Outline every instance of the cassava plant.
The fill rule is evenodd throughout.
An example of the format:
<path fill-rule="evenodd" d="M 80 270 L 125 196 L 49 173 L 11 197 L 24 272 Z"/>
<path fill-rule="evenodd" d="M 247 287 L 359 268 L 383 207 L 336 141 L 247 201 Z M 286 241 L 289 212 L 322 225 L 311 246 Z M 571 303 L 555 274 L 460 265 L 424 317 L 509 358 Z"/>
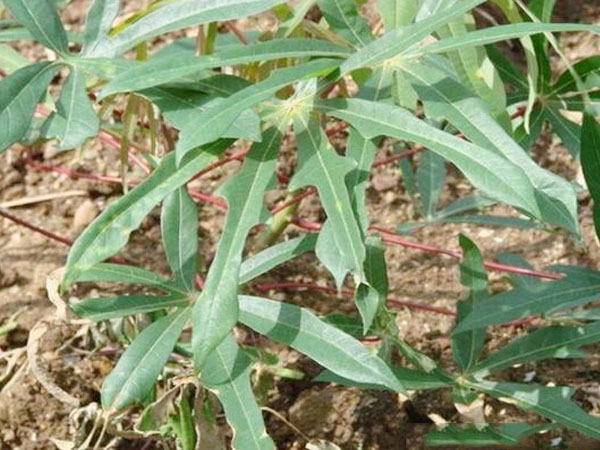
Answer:
<path fill-rule="evenodd" d="M 281 0 L 157 0 L 127 18 L 120 17 L 120 0 L 93 0 L 83 33 L 67 32 L 61 21 L 53 0 L 3 0 L 0 41 L 33 40 L 47 48 L 48 60 L 30 63 L 7 45 L 0 46 L 0 151 L 19 143 L 31 147 L 54 139 L 61 150 L 84 148 L 87 140 L 99 138 L 121 149 L 124 196 L 108 206 L 78 237 L 69 252 L 61 288 L 66 291 L 76 283 L 97 281 L 143 286 L 144 293 L 84 299 L 69 305 L 78 316 L 95 322 L 130 323 L 127 347 L 101 388 L 105 425 L 136 403 L 146 407 L 135 431 L 173 433 L 184 450 L 215 440 L 214 448 L 225 445 L 210 432 L 217 398 L 233 431 L 231 447 L 242 450 L 276 448 L 266 431 L 257 397 L 262 396 L 252 370 L 259 365 L 262 374 L 298 376 L 297 371 L 272 367 L 273 356 L 236 339 L 233 331 L 239 324 L 308 356 L 325 369 L 315 381 L 399 392 L 451 388 L 458 411 L 468 410 L 482 395 L 506 399 L 541 416 L 541 424 L 449 426 L 429 435 L 429 444 L 515 444 L 527 435 L 561 425 L 600 440 L 600 418 L 588 414 L 572 400 L 573 388 L 498 381 L 496 374 L 515 365 L 550 358 L 583 357 L 582 346 L 600 341 L 600 312 L 582 307 L 600 299 L 600 272 L 584 267 L 556 266 L 540 273 L 510 254 L 488 263 L 468 236 L 460 236 L 461 252 L 445 252 L 460 260 L 460 278 L 469 295 L 458 303 L 452 342 L 453 367 L 445 367 L 402 341 L 389 303 L 384 244 L 407 244 L 396 232 L 372 226 L 365 200 L 371 168 L 399 160 L 406 190 L 412 195 L 419 220 L 398 225 L 399 234 L 445 221 L 531 228 L 580 237 L 576 192 L 581 187 L 539 166 L 528 152 L 547 122 L 582 166 L 591 196 L 596 199 L 595 218 L 600 233 L 600 128 L 596 120 L 598 112 L 600 57 L 594 56 L 571 65 L 561 52 L 554 33 L 579 31 L 600 34 L 599 25 L 552 23 L 554 0 L 376 0 L 380 20 L 373 28 L 360 13 L 359 0 L 304 0 L 291 6 Z M 340 314 L 321 318 L 306 308 L 264 298 L 253 279 L 310 251 L 334 278 L 338 291 L 354 298 L 358 319 Z M 130 264 L 110 262 L 126 245 L 131 234 L 159 205 L 163 247 L 172 274 L 170 278 Z M 206 269 L 198 257 L 198 200 L 227 210 L 214 257 Z M 526 322 L 534 315 L 544 325 L 492 353 L 484 354 L 486 331 L 490 326 Z M 193 362 L 194 383 L 179 385 L 158 397 L 155 385 L 172 356 Z M 225 180 L 214 197 L 186 187 L 193 179 L 232 160 L 242 161 L 240 169 Z M 448 164 L 455 166 L 477 192 L 438 210 Z M 277 18 L 277 26 L 266 32 L 241 32 L 232 21 L 269 11 Z M 326 217 L 325 223 L 310 222 L 297 216 L 299 200 L 316 192 Z M 279 151 L 294 140 L 298 162 L 291 179 L 277 172 Z M 510 291 L 490 295 L 486 270 L 512 271 Z M 273 212 L 266 209 L 265 194 L 280 182 L 290 191 L 287 201 Z M 519 39 L 525 70 L 510 61 L 496 43 Z M 475 22 L 476 11 L 485 5 L 493 8 L 503 24 L 487 28 Z M 158 51 L 153 46 L 156 38 L 181 29 L 197 29 L 197 38 L 172 38 Z M 498 202 L 515 208 L 520 217 L 493 216 L 483 210 Z M 383 140 L 394 143 L 398 153 L 387 161 L 376 161 L 376 150 Z M 344 152 L 337 152 L 329 141 L 330 130 L 348 132 Z M 127 176 L 129 158 L 149 173 L 139 182 Z M 550 53 L 563 58 L 567 69 L 555 78 L 549 64 Z M 154 152 L 140 152 L 134 137 L 146 136 Z M 564 117 L 564 110 L 583 113 L 583 124 Z M 306 233 L 286 239 L 288 225 Z M 409 157 L 420 152 L 416 173 Z M 110 112 L 125 105 L 118 121 Z M 367 347 L 361 341 L 366 335 L 376 342 Z M 322 17 L 307 14 L 316 4 Z"/>

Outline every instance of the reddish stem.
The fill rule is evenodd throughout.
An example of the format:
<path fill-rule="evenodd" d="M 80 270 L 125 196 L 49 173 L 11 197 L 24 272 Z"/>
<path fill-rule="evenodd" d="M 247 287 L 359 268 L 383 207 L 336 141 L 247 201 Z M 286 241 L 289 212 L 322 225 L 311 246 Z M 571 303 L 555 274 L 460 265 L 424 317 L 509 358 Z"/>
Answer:
<path fill-rule="evenodd" d="M 221 199 L 192 189 L 188 189 L 190 196 L 195 199 L 203 202 L 212 204 L 219 208 L 223 210 L 227 210 L 227 203 Z"/>
<path fill-rule="evenodd" d="M 70 247 L 73 243 L 73 241 L 67 238 L 58 235 L 52 232 L 39 227 L 17 217 L 9 213 L 3 209 L 0 209 L 0 216 L 12 221 L 15 223 L 44 236 L 50 239 L 61 243 Z"/>
<path fill-rule="evenodd" d="M 338 295 L 338 291 L 336 288 L 328 286 L 321 286 L 309 283 L 283 282 L 277 283 L 265 283 L 257 284 L 253 286 L 256 290 L 263 292 L 271 290 L 305 290 L 323 292 L 334 295 Z M 397 307 L 405 307 L 411 309 L 421 310 L 438 313 L 438 314 L 454 316 L 455 312 L 446 309 L 404 301 L 392 298 L 388 298 L 387 303 Z M 352 298 L 353 292 L 348 289 L 341 289 L 341 295 L 346 298 Z"/>
<path fill-rule="evenodd" d="M 195 284 L 197 288 L 202 289 L 203 289 L 205 285 L 205 281 L 201 275 L 200 274 L 196 274 L 195 279 Z"/>
<path fill-rule="evenodd" d="M 316 188 L 310 187 L 304 192 L 298 195 L 290 200 L 279 205 L 274 208 L 270 213 L 275 214 L 281 211 L 290 206 L 299 202 L 305 198 L 311 196 L 317 192 Z"/>
<path fill-rule="evenodd" d="M 373 164 L 373 168 L 380 167 L 389 164 L 398 160 L 418 153 L 423 151 L 427 148 L 423 146 L 416 146 L 411 149 L 406 150 L 399 153 L 386 158 L 381 159 L 377 161 Z"/>
<path fill-rule="evenodd" d="M 248 154 L 249 150 L 243 150 L 245 151 L 238 152 L 224 158 L 209 165 L 197 173 L 192 179 L 192 181 L 230 162 L 235 161 L 243 161 Z"/>
<path fill-rule="evenodd" d="M 225 25 L 229 31 L 233 33 L 238 39 L 242 44 L 247 45 L 250 43 L 248 39 L 245 35 L 237 26 L 235 22 L 229 21 L 230 22 L 225 22 Z"/>

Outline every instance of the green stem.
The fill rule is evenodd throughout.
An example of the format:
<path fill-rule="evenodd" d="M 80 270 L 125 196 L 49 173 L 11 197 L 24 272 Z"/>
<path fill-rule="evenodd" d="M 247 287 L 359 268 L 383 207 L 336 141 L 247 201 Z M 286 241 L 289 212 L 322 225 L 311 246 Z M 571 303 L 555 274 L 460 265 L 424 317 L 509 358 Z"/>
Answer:
<path fill-rule="evenodd" d="M 269 247 L 275 243 L 285 230 L 292 220 L 293 216 L 298 212 L 299 202 L 293 202 L 285 208 L 273 215 L 271 224 L 258 237 L 256 243 L 255 250 L 259 251 Z M 302 190 L 298 190 L 288 194 L 285 200 L 287 202 L 293 200 Z"/>

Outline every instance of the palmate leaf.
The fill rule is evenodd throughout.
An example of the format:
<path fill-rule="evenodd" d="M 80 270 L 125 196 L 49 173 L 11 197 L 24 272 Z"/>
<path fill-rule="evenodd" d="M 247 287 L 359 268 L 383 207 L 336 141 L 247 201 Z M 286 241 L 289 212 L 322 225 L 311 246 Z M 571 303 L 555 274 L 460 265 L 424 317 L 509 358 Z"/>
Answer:
<path fill-rule="evenodd" d="M 238 450 L 274 450 L 275 446 L 272 440 L 267 434 L 261 412 L 258 406 L 250 381 L 252 361 L 236 343 L 232 336 L 227 336 L 215 350 L 209 355 L 200 378 L 201 383 L 215 394 L 221 403 L 225 412 L 226 419 L 233 431 L 233 436 L 232 448 Z"/>
<path fill-rule="evenodd" d="M 476 245 L 464 235 L 460 235 L 459 242 L 463 252 L 463 259 L 460 266 L 460 281 L 469 291 L 468 297 L 457 304 L 457 324 L 472 311 L 473 307 L 488 296 L 487 290 L 488 286 L 487 275 L 482 255 Z M 460 333 L 455 333 L 452 337 L 452 353 L 455 361 L 462 372 L 468 372 L 477 361 L 485 343 L 485 328 L 479 328 Z"/>
<path fill-rule="evenodd" d="M 508 383 L 496 382 L 485 380 L 473 380 L 465 383 L 470 387 L 497 398 L 506 399 L 516 402 L 519 407 L 532 411 L 544 417 L 594 438 L 600 439 L 600 418 L 588 414 L 570 399 L 575 390 L 569 387 L 547 387 L 530 384 Z"/>
<path fill-rule="evenodd" d="M 360 16 L 354 0 L 317 0 L 320 10 L 330 26 L 336 33 L 350 42 L 357 48 L 363 47 L 373 41 L 370 28 L 367 22 Z"/>
<path fill-rule="evenodd" d="M 594 201 L 594 221 L 597 236 L 600 238 L 600 126 L 593 115 L 585 114 L 583 123 L 582 134 L 581 163 L 587 186 Z"/>
<path fill-rule="evenodd" d="M 195 294 L 164 278 L 155 273 L 137 267 L 118 264 L 101 263 L 82 273 L 75 281 L 94 281 L 115 282 L 141 285 L 147 287 L 164 291 L 169 294 L 164 296 L 136 295 L 101 298 L 89 298 L 69 305 L 77 315 L 91 320 L 98 321 L 135 314 L 147 313 L 175 306 L 184 306 L 189 304 L 193 301 Z M 317 234 L 308 234 L 270 247 L 252 256 L 243 262 L 240 267 L 239 284 L 244 284 L 274 268 L 306 252 L 314 250 Z"/>
<path fill-rule="evenodd" d="M 306 78 L 310 78 L 330 72 L 340 63 L 336 60 L 324 59 L 318 59 L 299 66 L 276 70 L 265 80 L 250 86 L 235 93 L 212 107 L 207 109 L 200 114 L 198 121 L 204 125 L 199 128 L 195 122 L 192 129 L 188 130 L 187 128 L 182 130 L 182 138 L 178 141 L 176 149 L 178 162 L 182 159 L 185 154 L 195 147 L 211 142 L 221 137 L 225 131 L 238 117 L 243 111 L 271 97 L 275 92 L 291 83 L 299 81 Z"/>
<path fill-rule="evenodd" d="M 520 170 L 529 181 L 529 186 L 521 192 L 537 203 L 535 210 L 527 210 L 541 220 L 561 226 L 575 233 L 578 231 L 575 194 L 573 188 L 566 180 L 539 167 L 489 114 L 484 104 L 459 83 L 431 64 L 416 64 L 402 64 L 402 70 L 409 75 L 414 87 L 424 102 L 427 114 L 435 118 L 446 118 L 472 141 L 481 146 L 492 150 L 514 164 L 515 170 Z"/>
<path fill-rule="evenodd" d="M 54 2 L 50 0 L 4 0 L 3 2 L 13 16 L 17 19 L 19 23 L 26 27 L 33 37 L 42 44 L 58 54 L 63 55 L 68 54 L 68 41 L 66 32 L 58 16 Z"/>
<path fill-rule="evenodd" d="M 500 156 L 493 150 L 470 143 L 444 132 L 416 118 L 405 109 L 395 106 L 355 99 L 316 101 L 315 109 L 346 121 L 354 126 L 364 137 L 388 136 L 418 143 L 441 155 L 458 167 L 469 180 L 487 196 L 514 206 L 526 211 L 537 218 L 543 214 L 539 206 L 539 200 L 531 191 L 528 176 L 515 164 Z"/>
<path fill-rule="evenodd" d="M 98 117 L 87 95 L 85 75 L 78 68 L 72 68 L 68 78 L 62 89 L 60 98 L 57 104 L 57 111 L 50 117 L 45 125 L 44 135 L 48 137 L 58 137 L 60 144 L 60 150 L 66 150 L 81 146 L 88 138 L 96 136 L 99 130 L 100 122 Z"/>
<path fill-rule="evenodd" d="M 121 0 L 95 0 L 87 14 L 83 41 L 83 45 L 81 53 L 83 56 L 92 55 L 97 51 L 97 46 L 101 45 L 102 41 L 108 38 L 111 27 L 118 15 L 121 4 Z"/>
<path fill-rule="evenodd" d="M 100 96 L 104 97 L 120 92 L 137 91 L 162 84 L 210 69 L 226 66 L 231 66 L 258 61 L 263 62 L 283 58 L 331 57 L 347 57 L 350 53 L 349 49 L 323 40 L 293 38 L 289 39 L 279 39 L 225 48 L 213 54 L 191 57 L 187 54 L 176 54 L 156 57 L 147 62 L 135 66 L 130 69 L 119 74 L 107 85 L 100 92 Z"/>
<path fill-rule="evenodd" d="M 597 300 L 600 296 L 600 272 L 580 267 L 573 266 L 566 269 L 562 267 L 554 268 L 566 273 L 566 278 L 557 281 L 538 283 L 520 286 L 510 291 L 495 295 L 475 305 L 471 313 L 460 322 L 454 332 L 456 333 L 485 326 L 501 324 L 532 315 L 547 314 L 581 305 Z"/>
<path fill-rule="evenodd" d="M 414 46 L 450 21 L 460 16 L 487 0 L 465 0 L 451 8 L 441 10 L 414 24 L 387 32 L 385 35 L 362 48 L 347 59 L 340 67 L 340 76 L 344 76 L 357 69 L 365 67 L 373 69 L 386 60 L 395 57 Z"/>
<path fill-rule="evenodd" d="M 92 298 L 85 299 L 79 302 L 70 303 L 71 309 L 80 317 L 89 319 L 96 322 L 137 314 L 142 314 L 174 307 L 182 307 L 187 306 L 190 302 L 190 298 L 187 294 L 176 293 L 166 296 L 156 296 L 139 294 L 118 296 L 114 297 Z"/>
<path fill-rule="evenodd" d="M 369 220 L 366 208 L 365 197 L 371 170 L 376 154 L 377 147 L 373 140 L 364 138 L 357 130 L 351 129 L 349 133 L 346 148 L 346 158 L 356 163 L 355 167 L 346 175 L 344 179 L 354 214 L 364 236 L 368 228 Z M 377 274 L 365 267 L 365 279 L 366 283 L 362 284 L 356 291 L 356 301 L 363 321 L 364 333 L 370 328 L 378 306 L 382 303 L 387 296 L 387 275 L 385 269 L 385 261 L 378 265 L 383 272 Z M 336 231 L 331 221 L 326 221 L 318 237 L 316 251 L 317 256 L 334 277 L 338 289 L 340 289 L 348 272 L 352 271 L 352 261 L 342 257 L 342 253 L 337 246 L 335 238 Z M 379 100 L 385 93 L 385 88 L 390 82 L 390 71 L 386 69 L 377 69 L 362 86 L 358 97 Z M 366 256 L 365 265 L 370 261 L 377 260 L 381 261 L 382 253 L 378 251 L 374 245 L 366 246 Z M 382 281 L 379 285 L 368 277 L 375 276 L 377 281 Z"/>
<path fill-rule="evenodd" d="M 163 203 L 161 218 L 161 231 L 166 257 L 174 277 L 174 282 L 187 291 L 194 291 L 194 280 L 197 269 L 198 237 L 198 212 L 196 204 L 185 188 L 181 187 L 167 196 Z"/>
<path fill-rule="evenodd" d="M 289 189 L 294 190 L 302 187 L 311 185 L 316 187 L 333 231 L 335 247 L 340 253 L 344 266 L 353 272 L 361 282 L 365 280 L 363 273 L 363 265 L 366 253 L 362 231 L 358 222 L 353 213 L 349 195 L 344 182 L 345 177 L 354 169 L 355 164 L 347 158 L 337 155 L 329 143 L 325 134 L 316 120 L 298 116 L 295 121 L 295 130 L 299 153 L 299 169 L 290 182 Z"/>
<path fill-rule="evenodd" d="M 117 412 L 135 402 L 143 399 L 149 394 L 168 359 L 190 315 L 190 307 L 186 307 L 160 319 L 143 330 L 124 353 L 111 373 L 104 381 L 101 391 L 103 408 L 107 411 Z"/>
<path fill-rule="evenodd" d="M 201 122 L 203 113 L 210 108 L 214 107 L 224 100 L 221 97 L 190 89 L 195 83 L 188 83 L 172 87 L 162 86 L 141 90 L 138 94 L 151 100 L 161 111 L 166 120 L 180 131 L 179 139 L 186 140 L 189 133 L 194 133 L 198 128 L 197 124 Z M 238 117 L 223 133 L 223 137 L 256 140 L 260 140 L 260 119 L 254 111 L 246 108 Z"/>
<path fill-rule="evenodd" d="M 63 285 L 67 286 L 96 264 L 115 254 L 127 243 L 129 236 L 139 225 L 151 210 L 170 193 L 183 185 L 200 170 L 209 164 L 231 144 L 231 140 L 221 140 L 212 144 L 196 149 L 187 156 L 177 168 L 175 164 L 175 153 L 170 153 L 163 158 L 159 167 L 138 186 L 105 209 L 82 233 L 74 243 L 69 253 Z"/>
<path fill-rule="evenodd" d="M 292 305 L 257 297 L 240 296 L 240 321 L 257 332 L 265 335 L 274 340 L 288 345 L 309 357 L 327 369 L 342 377 L 358 382 L 380 385 L 399 392 L 404 392 L 404 387 L 385 362 L 349 335 L 319 319 L 306 309 Z"/>
<path fill-rule="evenodd" d="M 264 133 L 263 142 L 254 144 L 245 160 L 239 173 L 225 183 L 219 191 L 221 196 L 227 200 L 228 210 L 216 255 L 208 272 L 202 294 L 198 298 L 194 307 L 194 325 L 192 341 L 193 345 L 195 368 L 200 371 L 209 355 L 230 332 L 238 320 L 238 304 L 237 295 L 242 254 L 248 233 L 253 226 L 267 220 L 269 215 L 264 205 L 264 193 L 275 184 L 275 169 L 279 147 L 282 137 L 281 133 L 275 128 L 271 128 Z"/>
<path fill-rule="evenodd" d="M 600 321 L 583 326 L 563 327 L 556 326 L 543 328 L 514 341 L 494 353 L 473 368 L 473 372 L 483 376 L 518 364 L 527 363 L 549 358 L 562 358 L 585 357 L 585 353 L 580 350 L 580 346 L 594 343 L 600 341 Z"/>
<path fill-rule="evenodd" d="M 0 153 L 23 138 L 29 129 L 36 106 L 45 93 L 51 81 L 61 68 L 61 64 L 41 62 L 23 67 L 0 81 L 0 124 Z"/>
<path fill-rule="evenodd" d="M 177 0 L 166 2 L 163 6 L 153 9 L 112 37 L 101 40 L 95 46 L 87 55 L 91 57 L 115 57 L 132 48 L 139 43 L 164 33 L 188 27 L 214 22 L 231 20 L 259 13 L 283 2 L 282 0 Z"/>

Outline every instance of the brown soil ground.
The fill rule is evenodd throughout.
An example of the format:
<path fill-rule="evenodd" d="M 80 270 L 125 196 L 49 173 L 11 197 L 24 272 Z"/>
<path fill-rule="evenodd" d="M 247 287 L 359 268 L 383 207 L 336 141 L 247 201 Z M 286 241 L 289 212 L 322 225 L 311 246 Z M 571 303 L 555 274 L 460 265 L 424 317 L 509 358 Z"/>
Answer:
<path fill-rule="evenodd" d="M 52 397 L 25 367 L 25 347 L 30 329 L 41 319 L 55 314 L 45 292 L 46 276 L 65 263 L 68 247 L 0 218 L 0 327 L 14 321 L 13 330 L 0 335 L 0 356 L 13 355 L 14 368 L 0 360 L 0 450 L 42 450 L 55 448 L 50 438 L 67 440 L 86 425 L 71 413 L 73 408 Z M 433 428 L 432 413 L 451 423 L 460 420 L 447 391 L 416 393 L 409 399 L 400 399 L 395 395 L 277 378 L 267 397 L 267 406 L 277 411 L 309 437 L 333 441 L 344 449 L 418 450 L 426 448 L 423 437 Z M 75 190 L 84 191 L 81 195 L 11 208 L 13 215 L 73 240 L 85 224 L 122 193 L 120 186 L 99 184 L 54 173 L 40 173 L 23 163 L 24 149 L 13 148 L 0 157 L 0 203 L 33 196 Z M 456 250 L 460 232 L 475 240 L 488 260 L 503 251 L 519 254 L 539 269 L 552 264 L 577 264 L 594 268 L 600 267 L 600 249 L 594 236 L 589 199 L 582 197 L 580 210 L 584 236 L 581 243 L 560 234 L 465 225 L 437 225 L 420 231 L 410 239 Z M 115 343 L 101 341 L 107 330 L 91 329 L 82 334 L 77 326 L 65 325 L 51 329 L 41 343 L 40 360 L 56 384 L 86 405 L 98 401 L 102 378 L 109 373 L 121 351 Z M 464 294 L 455 260 L 390 245 L 386 251 L 392 296 L 444 308 L 452 308 Z M 527 372 L 535 372 L 533 382 L 572 385 L 576 390 L 575 400 L 586 410 L 600 416 L 600 345 L 587 347 L 591 357 L 585 360 L 552 360 L 520 367 L 502 375 L 506 380 L 522 381 Z M 390 228 L 413 218 L 413 206 L 402 185 L 399 167 L 387 166 L 373 173 L 368 195 L 371 217 L 380 225 Z M 451 359 L 448 334 L 454 319 L 432 313 L 399 309 L 397 323 L 404 340 L 448 366 Z M 95 141 L 82 152 L 55 153 L 51 147 L 34 150 L 36 160 L 100 174 L 117 175 L 118 152 Z M 167 275 L 168 269 L 161 249 L 159 211 L 155 211 L 144 221 L 123 254 L 133 263 Z M 331 283 L 330 278 L 310 254 L 265 275 L 262 280 Z M 534 157 L 546 167 L 574 181 L 578 170 L 561 143 L 546 135 L 537 142 Z M 355 314 L 354 306 L 348 301 L 311 292 L 273 292 L 271 297 L 307 306 L 321 313 L 339 311 Z M 209 205 L 202 205 L 199 231 L 204 258 L 210 261 L 224 214 Z M 557 20 L 597 22 L 600 17 L 600 1 L 591 0 L 576 2 L 559 0 Z M 548 448 L 553 438 L 563 438 L 556 448 L 569 449 L 600 448 L 600 446 L 570 431 L 552 431 L 529 442 L 529 448 Z M 486 417 L 491 423 L 538 421 L 537 417 L 500 401 L 487 399 Z M 268 430 L 280 449 L 302 449 L 307 442 L 278 418 L 266 413 Z M 305 372 L 309 380 L 320 368 L 301 355 L 262 339 L 261 346 L 278 356 L 284 365 Z M 562 37 L 567 56 L 574 61 L 597 52 L 599 40 L 576 34 Z M 472 191 L 470 186 L 452 169 L 442 197 L 442 205 Z M 237 164 L 232 164 L 195 182 L 197 188 L 210 194 L 226 175 L 234 171 Z M 498 348 L 526 330 L 499 328 L 489 334 L 488 349 Z M 87 2 L 75 1 L 65 10 L 64 18 L 74 30 L 80 27 Z M 317 198 L 308 198 L 301 205 L 302 217 L 323 220 Z M 117 449 L 162 449 L 158 443 L 121 439 Z M 114 289 L 99 284 L 87 284 L 68 294 L 77 298 Z M 31 61 L 44 56 L 38 47 L 21 44 L 17 46 Z M 491 273 L 492 289 L 497 292 L 508 287 L 502 274 Z M 270 194 L 268 200 L 274 204 L 284 198 L 284 190 Z M 494 207 L 492 213 L 515 214 L 507 207 Z M 389 142 L 380 148 L 380 157 L 390 153 Z M 292 157 L 284 157 L 283 170 L 290 168 Z M 126 2 L 126 8 L 134 11 L 133 2 Z M 90 352 L 95 346 L 109 351 Z M 132 169 L 132 176 L 143 176 Z M 248 332 L 239 329 L 242 338 Z"/>

